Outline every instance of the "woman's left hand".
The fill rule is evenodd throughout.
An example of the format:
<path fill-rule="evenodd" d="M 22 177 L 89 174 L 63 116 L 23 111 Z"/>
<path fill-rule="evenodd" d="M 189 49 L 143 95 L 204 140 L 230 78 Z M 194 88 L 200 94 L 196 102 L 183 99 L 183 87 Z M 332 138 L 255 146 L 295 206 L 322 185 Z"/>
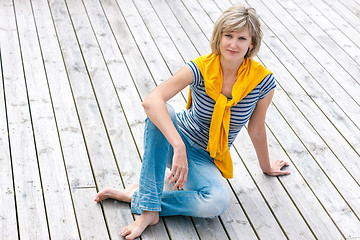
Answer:
<path fill-rule="evenodd" d="M 274 160 L 276 161 L 272 161 L 270 165 L 271 165 L 271 169 L 269 171 L 263 172 L 266 174 L 272 176 L 289 175 L 290 173 L 290 171 L 282 171 L 281 169 L 286 166 L 289 166 L 289 163 L 283 160 Z"/>

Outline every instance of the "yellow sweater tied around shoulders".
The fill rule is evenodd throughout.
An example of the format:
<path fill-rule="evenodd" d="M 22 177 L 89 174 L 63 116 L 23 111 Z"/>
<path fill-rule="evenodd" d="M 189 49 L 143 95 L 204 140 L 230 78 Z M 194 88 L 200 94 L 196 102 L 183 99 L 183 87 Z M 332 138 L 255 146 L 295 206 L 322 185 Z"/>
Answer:
<path fill-rule="evenodd" d="M 258 62 L 252 59 L 245 58 L 237 73 L 237 80 L 232 89 L 232 99 L 228 101 L 227 97 L 221 93 L 223 82 L 223 78 L 220 61 L 220 55 L 216 55 L 212 53 L 211 54 L 200 56 L 192 60 L 198 67 L 203 77 L 206 93 L 217 103 L 215 103 L 210 126 L 209 139 L 207 149 L 214 160 L 215 164 L 221 172 L 224 178 L 233 178 L 233 165 L 228 145 L 228 137 L 231 113 L 230 108 L 235 105 L 240 101 L 258 85 L 267 75 L 271 74 L 271 72 Z M 186 109 L 190 109 L 192 103 L 191 90 L 190 88 Z"/>

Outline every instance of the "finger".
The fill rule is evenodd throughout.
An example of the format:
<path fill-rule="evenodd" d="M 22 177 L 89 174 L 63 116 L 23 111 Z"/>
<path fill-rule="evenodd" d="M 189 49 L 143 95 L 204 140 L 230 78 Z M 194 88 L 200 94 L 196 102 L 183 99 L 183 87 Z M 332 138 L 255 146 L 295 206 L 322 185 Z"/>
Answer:
<path fill-rule="evenodd" d="M 183 188 L 187 180 L 188 172 L 187 170 L 184 174 L 184 177 L 182 182 L 179 187 L 181 190 Z"/>
<path fill-rule="evenodd" d="M 286 175 L 290 175 L 292 173 L 289 171 L 280 171 L 276 173 L 276 176 Z"/>
<path fill-rule="evenodd" d="M 289 166 L 289 163 L 284 161 L 281 165 L 280 167 L 283 168 L 281 167 Z"/>
<path fill-rule="evenodd" d="M 176 183 L 174 184 L 173 189 L 175 189 L 179 188 L 180 189 L 179 187 L 181 184 L 183 180 L 183 174 L 180 174 L 180 175 L 177 179 Z"/>
<path fill-rule="evenodd" d="M 171 176 L 171 178 L 169 182 L 170 185 L 174 183 L 179 177 L 178 171 L 177 173 L 176 171 L 175 175 Z"/>
<path fill-rule="evenodd" d="M 169 180 L 173 177 L 175 173 L 175 169 L 173 167 L 171 171 L 171 172 L 168 177 L 167 180 Z"/>

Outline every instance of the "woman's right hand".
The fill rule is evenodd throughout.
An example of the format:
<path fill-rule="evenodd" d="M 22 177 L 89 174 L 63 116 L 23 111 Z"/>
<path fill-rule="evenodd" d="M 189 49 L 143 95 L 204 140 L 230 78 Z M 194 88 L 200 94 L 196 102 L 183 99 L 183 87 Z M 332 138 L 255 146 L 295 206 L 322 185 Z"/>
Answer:
<path fill-rule="evenodd" d="M 171 172 L 168 178 L 169 182 L 170 185 L 174 183 L 175 182 L 173 189 L 182 189 L 187 180 L 188 170 L 188 164 L 185 145 L 182 146 L 177 148 L 174 148 L 174 153 L 172 163 L 172 167 Z"/>

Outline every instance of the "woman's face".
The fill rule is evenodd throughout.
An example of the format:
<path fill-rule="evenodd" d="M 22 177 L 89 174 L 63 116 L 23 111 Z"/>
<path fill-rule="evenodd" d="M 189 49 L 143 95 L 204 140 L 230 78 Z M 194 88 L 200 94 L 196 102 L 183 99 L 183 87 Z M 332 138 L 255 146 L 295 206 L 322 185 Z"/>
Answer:
<path fill-rule="evenodd" d="M 249 48 L 252 49 L 253 47 L 250 33 L 248 27 L 244 27 L 244 28 L 238 31 L 230 32 L 223 32 L 221 37 L 220 44 L 220 50 L 221 56 L 227 60 L 232 61 L 237 61 L 241 64 Z"/>

